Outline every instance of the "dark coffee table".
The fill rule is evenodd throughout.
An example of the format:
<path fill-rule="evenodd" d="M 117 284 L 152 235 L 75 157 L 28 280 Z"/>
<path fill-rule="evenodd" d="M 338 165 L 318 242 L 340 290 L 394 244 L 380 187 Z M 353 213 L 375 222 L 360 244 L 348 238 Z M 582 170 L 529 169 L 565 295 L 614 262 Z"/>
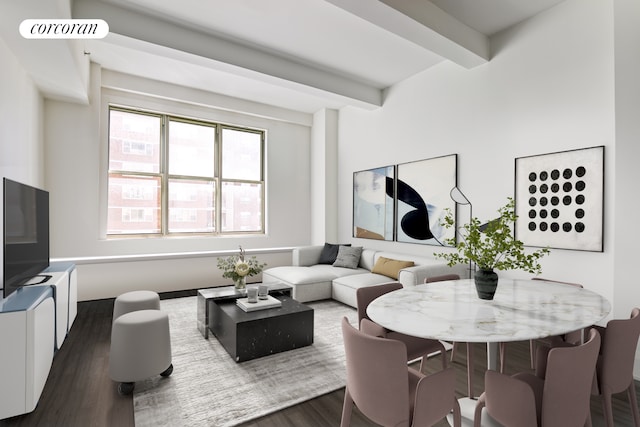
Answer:
<path fill-rule="evenodd" d="M 213 301 L 234 300 L 248 296 L 246 290 L 238 290 L 233 286 L 222 286 L 210 288 L 199 289 L 197 293 L 197 327 L 205 339 L 208 339 L 209 333 L 209 321 Z M 281 295 L 292 296 L 292 287 L 283 283 L 272 283 L 267 286 L 269 286 L 268 293 L 275 297 Z M 259 286 L 262 283 L 255 283 L 253 284 L 248 284 L 247 288 Z"/>
<path fill-rule="evenodd" d="M 236 362 L 241 362 L 306 346 L 313 344 L 314 318 L 313 309 L 293 299 L 289 296 L 280 295 L 275 297 L 283 302 L 281 307 L 247 312 L 238 307 L 235 300 L 210 300 L 211 308 L 208 323 L 208 327 L 218 339 L 225 349 Z"/>

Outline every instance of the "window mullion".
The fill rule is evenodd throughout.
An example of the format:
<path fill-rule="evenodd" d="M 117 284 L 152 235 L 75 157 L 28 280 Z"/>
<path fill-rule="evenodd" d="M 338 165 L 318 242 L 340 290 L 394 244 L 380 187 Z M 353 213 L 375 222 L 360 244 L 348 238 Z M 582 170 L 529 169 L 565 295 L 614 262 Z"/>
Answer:
<path fill-rule="evenodd" d="M 221 189 L 222 185 L 221 183 L 222 145 L 222 126 L 217 126 L 216 129 L 215 151 L 214 168 L 215 202 L 215 226 L 216 234 L 220 234 L 222 231 L 222 193 Z"/>
<path fill-rule="evenodd" d="M 169 207 L 168 204 L 169 193 L 168 165 L 169 158 L 168 153 L 168 137 L 169 133 L 167 116 L 163 115 L 161 118 L 161 139 L 160 143 L 161 147 L 161 166 L 160 164 L 161 174 L 161 232 L 163 236 L 168 234 Z"/>

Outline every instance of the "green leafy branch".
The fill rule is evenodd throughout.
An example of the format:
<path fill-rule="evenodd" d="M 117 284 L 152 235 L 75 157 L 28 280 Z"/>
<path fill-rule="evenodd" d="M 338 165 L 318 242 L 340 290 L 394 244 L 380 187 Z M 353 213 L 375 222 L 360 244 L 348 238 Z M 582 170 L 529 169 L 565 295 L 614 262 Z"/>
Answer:
<path fill-rule="evenodd" d="M 462 238 L 458 243 L 455 238 L 445 239 L 445 243 L 454 247 L 457 252 L 441 253 L 435 253 L 435 257 L 447 260 L 449 267 L 460 263 L 464 264 L 473 261 L 481 270 L 490 270 L 497 269 L 502 270 L 519 269 L 538 275 L 541 271 L 539 260 L 550 252 L 547 247 L 526 255 L 523 243 L 514 237 L 512 227 L 517 219 L 515 212 L 515 203 L 512 198 L 508 198 L 508 204 L 498 209 L 499 217 L 483 225 L 478 218 L 474 217 L 466 224 L 459 228 L 459 232 Z M 456 226 L 453 211 L 448 208 L 440 225 L 448 229 Z"/>

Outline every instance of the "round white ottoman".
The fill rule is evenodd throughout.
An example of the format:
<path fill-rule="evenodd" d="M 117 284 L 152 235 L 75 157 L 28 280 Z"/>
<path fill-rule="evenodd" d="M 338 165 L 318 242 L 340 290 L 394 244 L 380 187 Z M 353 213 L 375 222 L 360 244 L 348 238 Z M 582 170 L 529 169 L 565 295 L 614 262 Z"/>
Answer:
<path fill-rule="evenodd" d="M 121 315 L 114 321 L 112 326 L 109 369 L 111 379 L 120 383 L 117 390 L 122 394 L 128 394 L 133 391 L 134 383 L 158 374 L 168 376 L 173 372 L 170 337 L 169 321 L 167 313 L 158 310 L 152 309 L 135 311 Z"/>
<path fill-rule="evenodd" d="M 160 309 L 160 301 L 158 293 L 146 290 L 142 290 L 140 291 L 133 291 L 122 294 L 117 297 L 114 303 L 113 319 L 114 321 L 120 316 L 127 313 L 140 310 L 145 310 L 149 309 L 158 310 Z"/>

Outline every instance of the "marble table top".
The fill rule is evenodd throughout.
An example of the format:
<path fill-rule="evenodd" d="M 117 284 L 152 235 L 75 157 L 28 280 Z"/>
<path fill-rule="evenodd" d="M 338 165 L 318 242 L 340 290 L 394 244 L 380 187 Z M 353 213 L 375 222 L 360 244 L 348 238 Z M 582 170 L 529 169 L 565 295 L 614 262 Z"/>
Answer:
<path fill-rule="evenodd" d="M 405 288 L 383 295 L 375 300 L 368 306 L 367 313 L 372 320 L 388 329 L 418 337 L 461 342 L 484 342 L 491 343 L 527 340 L 562 334 L 592 325 L 604 318 L 611 311 L 610 303 L 603 297 L 589 290 L 568 285 L 541 281 L 500 279 L 494 300 L 482 300 L 477 297 L 474 283 L 471 279 L 437 282 Z"/>

